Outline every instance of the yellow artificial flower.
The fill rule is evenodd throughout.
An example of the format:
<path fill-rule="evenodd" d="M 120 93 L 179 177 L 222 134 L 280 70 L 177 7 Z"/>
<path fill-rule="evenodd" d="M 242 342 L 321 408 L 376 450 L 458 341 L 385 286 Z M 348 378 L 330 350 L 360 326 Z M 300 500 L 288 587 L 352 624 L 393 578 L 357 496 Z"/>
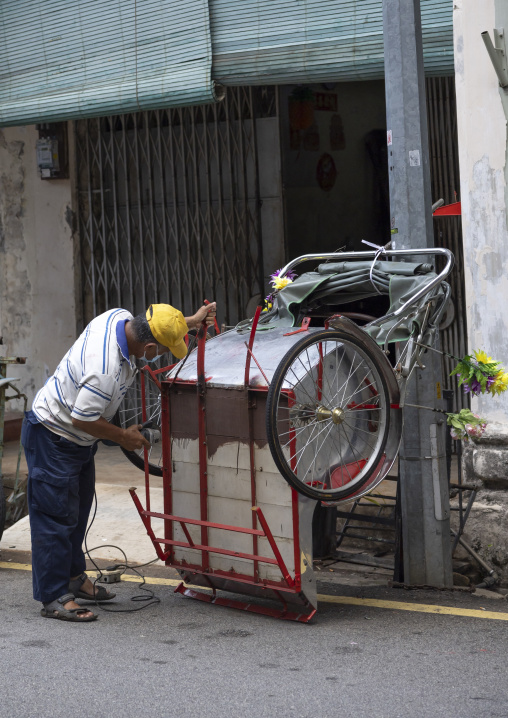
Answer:
<path fill-rule="evenodd" d="M 274 278 L 272 283 L 275 290 L 279 291 L 286 287 L 288 284 L 292 283 L 292 280 L 287 277 L 278 277 Z"/>
<path fill-rule="evenodd" d="M 488 357 L 486 352 L 483 350 L 479 350 L 474 352 L 477 361 L 486 364 L 495 362 L 494 361 L 493 357 Z"/>
<path fill-rule="evenodd" d="M 508 372 L 499 371 L 495 376 L 495 380 L 490 388 L 490 392 L 494 395 L 502 393 L 508 389 Z"/>
<path fill-rule="evenodd" d="M 262 310 L 262 312 L 266 312 L 271 310 L 273 305 L 270 302 L 266 302 L 265 306 Z"/>

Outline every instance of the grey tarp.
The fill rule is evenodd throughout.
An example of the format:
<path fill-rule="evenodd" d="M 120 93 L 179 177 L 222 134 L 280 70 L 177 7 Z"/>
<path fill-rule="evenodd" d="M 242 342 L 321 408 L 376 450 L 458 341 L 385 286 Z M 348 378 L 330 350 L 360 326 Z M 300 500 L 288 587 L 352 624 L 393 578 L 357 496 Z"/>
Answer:
<path fill-rule="evenodd" d="M 432 265 L 419 263 L 377 261 L 372 269 L 372 261 L 345 261 L 318 265 L 317 271 L 304 273 L 276 295 L 272 310 L 261 315 L 258 327 L 260 331 L 270 329 L 275 326 L 294 326 L 302 312 L 308 311 L 319 304 L 336 307 L 380 294 L 390 296 L 390 308 L 386 314 L 390 314 L 399 308 L 422 287 L 432 282 L 436 276 Z M 384 343 L 388 331 L 401 317 L 385 323 L 381 326 L 366 327 L 366 331 L 380 344 Z M 400 341 L 408 338 L 414 320 L 419 324 L 421 316 L 410 318 L 399 326 L 389 341 Z M 238 325 L 239 330 L 246 329 L 250 326 L 250 321 Z"/>

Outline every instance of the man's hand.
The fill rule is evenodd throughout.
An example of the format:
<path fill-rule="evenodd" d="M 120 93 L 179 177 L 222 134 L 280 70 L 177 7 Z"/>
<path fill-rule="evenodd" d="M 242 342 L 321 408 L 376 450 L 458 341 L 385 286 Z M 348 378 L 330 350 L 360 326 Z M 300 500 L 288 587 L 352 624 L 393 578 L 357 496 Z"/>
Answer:
<path fill-rule="evenodd" d="M 142 427 L 142 423 L 138 425 L 133 425 L 123 430 L 122 440 L 118 442 L 126 451 L 135 451 L 145 447 L 150 449 L 150 442 L 139 432 Z"/>
<path fill-rule="evenodd" d="M 87 422 L 72 417 L 72 425 L 95 438 L 109 440 L 118 444 L 128 451 L 133 451 L 138 450 L 144 447 L 150 448 L 150 443 L 138 430 L 142 428 L 142 424 L 129 426 L 126 430 L 112 424 L 102 417 L 95 421 Z"/>
<path fill-rule="evenodd" d="M 215 322 L 216 312 L 216 302 L 208 304 L 204 304 L 193 316 L 184 318 L 189 329 L 196 329 L 200 327 L 202 322 L 205 321 L 207 327 L 213 326 Z"/>

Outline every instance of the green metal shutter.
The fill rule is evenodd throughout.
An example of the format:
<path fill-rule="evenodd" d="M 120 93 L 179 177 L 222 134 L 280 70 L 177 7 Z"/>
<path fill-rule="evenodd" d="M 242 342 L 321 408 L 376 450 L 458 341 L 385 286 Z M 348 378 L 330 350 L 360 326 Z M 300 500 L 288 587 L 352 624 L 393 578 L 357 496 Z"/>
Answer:
<path fill-rule="evenodd" d="M 207 103 L 215 100 L 214 85 L 211 79 L 211 44 L 208 0 L 57 0 L 0 0 L 0 125 L 27 124 L 156 108 Z"/>
<path fill-rule="evenodd" d="M 378 79 L 384 77 L 382 0 L 243 0 L 239 3 L 228 0 L 210 0 L 213 59 L 212 75 L 219 82 L 230 85 L 246 84 L 295 83 Z M 453 74 L 453 0 L 421 0 L 425 66 L 427 74 Z"/>

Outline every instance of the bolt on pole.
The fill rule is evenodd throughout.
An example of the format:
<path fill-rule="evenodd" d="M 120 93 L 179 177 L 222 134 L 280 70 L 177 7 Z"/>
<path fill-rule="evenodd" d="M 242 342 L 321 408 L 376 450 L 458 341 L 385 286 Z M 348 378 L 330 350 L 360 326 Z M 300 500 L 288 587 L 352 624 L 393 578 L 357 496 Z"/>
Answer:
<path fill-rule="evenodd" d="M 383 0 L 383 22 L 391 231 L 392 249 L 424 248 L 434 246 L 431 188 L 421 21 L 420 0 Z M 403 578 L 405 584 L 449 587 L 453 585 L 451 550 L 449 496 L 445 457 L 445 424 L 433 412 L 406 407 L 404 411 L 404 429 L 399 458 L 402 526 Z M 408 383 L 407 403 L 442 409 L 442 369 L 440 355 L 430 351 L 424 356 L 425 370 L 416 369 Z"/>

